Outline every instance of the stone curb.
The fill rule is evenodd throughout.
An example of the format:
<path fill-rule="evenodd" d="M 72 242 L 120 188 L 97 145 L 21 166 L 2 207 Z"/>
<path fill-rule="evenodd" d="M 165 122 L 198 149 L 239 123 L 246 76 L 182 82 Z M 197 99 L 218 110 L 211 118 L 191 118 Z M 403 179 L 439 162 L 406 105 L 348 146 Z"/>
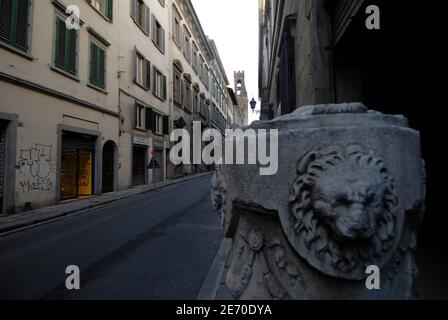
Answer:
<path fill-rule="evenodd" d="M 217 254 L 213 262 L 205 279 L 197 297 L 196 300 L 215 300 L 218 291 L 221 283 L 220 279 L 221 279 L 224 271 L 224 267 L 231 247 L 232 239 L 224 238 L 219 249 Z"/>
<path fill-rule="evenodd" d="M 5 217 L 0 217 L 0 236 L 10 233 L 22 228 L 31 227 L 35 225 L 50 221 L 83 211 L 133 197 L 170 186 L 198 179 L 213 174 L 210 172 L 193 175 L 152 185 L 148 185 L 136 187 L 129 189 L 103 195 L 93 197 L 88 199 L 55 205 L 26 212 L 9 215 Z M 2 220 L 6 220 L 6 222 L 2 222 Z"/>

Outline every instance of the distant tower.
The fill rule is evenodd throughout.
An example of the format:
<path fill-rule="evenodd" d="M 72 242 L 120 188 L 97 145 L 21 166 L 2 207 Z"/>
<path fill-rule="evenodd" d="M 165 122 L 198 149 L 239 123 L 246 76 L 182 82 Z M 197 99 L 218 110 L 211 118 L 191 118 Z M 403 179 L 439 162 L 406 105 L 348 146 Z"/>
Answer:
<path fill-rule="evenodd" d="M 245 84 L 245 75 L 244 71 L 235 71 L 234 73 L 235 91 L 238 104 L 242 109 L 244 125 L 247 126 L 248 124 L 248 115 L 249 101 Z"/>

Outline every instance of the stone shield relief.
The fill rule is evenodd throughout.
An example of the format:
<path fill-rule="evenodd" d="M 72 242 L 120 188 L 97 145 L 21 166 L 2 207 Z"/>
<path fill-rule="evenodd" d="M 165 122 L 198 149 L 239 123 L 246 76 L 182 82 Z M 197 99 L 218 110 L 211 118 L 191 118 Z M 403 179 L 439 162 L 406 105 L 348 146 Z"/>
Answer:
<path fill-rule="evenodd" d="M 388 263 L 398 245 L 404 222 L 404 212 L 400 210 L 393 180 L 383 160 L 372 151 L 360 146 L 355 145 L 346 147 L 334 146 L 309 152 L 298 161 L 297 176 L 291 188 L 289 202 L 289 217 L 280 216 L 284 230 L 295 250 L 312 266 L 327 275 L 350 280 L 364 280 L 367 266 L 376 265 L 381 268 Z"/>

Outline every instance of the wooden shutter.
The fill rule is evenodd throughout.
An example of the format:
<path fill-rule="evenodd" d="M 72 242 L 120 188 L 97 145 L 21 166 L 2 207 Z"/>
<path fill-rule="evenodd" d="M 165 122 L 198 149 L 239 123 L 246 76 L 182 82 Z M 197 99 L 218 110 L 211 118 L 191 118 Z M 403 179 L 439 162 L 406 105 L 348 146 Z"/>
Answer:
<path fill-rule="evenodd" d="M 0 1 L 0 39 L 10 43 L 12 39 L 11 34 L 12 36 L 12 31 L 13 9 L 13 1 Z"/>
<path fill-rule="evenodd" d="M 165 135 L 169 135 L 169 116 L 163 116 L 163 134 Z"/>
<path fill-rule="evenodd" d="M 105 51 L 102 49 L 97 47 L 98 53 L 98 83 L 101 88 L 105 88 L 105 72 L 106 74 L 105 65 L 106 61 L 105 56 Z"/>
<path fill-rule="evenodd" d="M 153 122 L 153 110 L 150 108 L 145 108 L 145 124 L 146 130 L 151 131 L 154 129 Z"/>
<path fill-rule="evenodd" d="M 182 26 L 179 23 L 179 37 L 180 35 L 179 43 L 181 51 L 183 52 L 184 48 L 184 34 Z"/>
<path fill-rule="evenodd" d="M 93 84 L 97 84 L 98 80 L 98 56 L 97 51 L 98 47 L 92 42 L 91 41 L 90 48 L 90 82 Z"/>
<path fill-rule="evenodd" d="M 137 0 L 131 0 L 131 17 L 135 20 L 137 20 L 137 4 L 138 6 Z"/>
<path fill-rule="evenodd" d="M 68 30 L 67 49 L 67 71 L 73 74 L 76 74 L 77 48 L 77 32 L 74 28 L 73 30 Z"/>
<path fill-rule="evenodd" d="M 66 46 L 66 28 L 65 23 L 60 17 L 56 17 L 56 30 L 55 51 L 55 60 L 54 62 L 56 66 L 61 68 L 65 68 Z"/>
<path fill-rule="evenodd" d="M 139 110 L 139 106 L 136 102 L 135 104 L 135 108 L 134 106 L 135 111 L 134 124 L 134 128 L 137 128 L 138 126 L 138 118 Z"/>
<path fill-rule="evenodd" d="M 151 18 L 150 11 L 149 7 L 145 5 L 144 6 L 144 29 L 147 34 L 150 35 Z"/>
<path fill-rule="evenodd" d="M 166 100 L 167 98 L 167 83 L 166 76 L 163 75 L 162 77 L 163 79 L 163 85 L 162 87 L 163 91 L 162 96 L 163 100 Z"/>
<path fill-rule="evenodd" d="M 163 53 L 165 53 L 165 31 L 162 27 L 161 32 L 161 48 Z"/>
<path fill-rule="evenodd" d="M 157 70 L 154 66 L 153 69 L 153 93 L 156 95 L 160 94 L 156 92 L 157 86 Z"/>
<path fill-rule="evenodd" d="M 138 66 L 138 54 L 136 46 L 134 49 L 134 82 L 137 83 Z"/>
<path fill-rule="evenodd" d="M 106 15 L 108 19 L 112 21 L 113 19 L 113 0 L 106 0 L 107 2 L 107 10 Z"/>
<path fill-rule="evenodd" d="M 30 4 L 29 0 L 17 0 L 17 10 L 15 28 L 15 32 L 13 35 L 14 41 L 13 45 L 17 47 L 26 51 L 28 48 L 28 37 L 27 37 L 29 25 L 29 10 Z M 0 1 L 4 3 L 4 0 Z"/>
<path fill-rule="evenodd" d="M 151 85 L 151 65 L 150 61 L 146 60 L 145 61 L 145 69 L 144 80 L 144 84 L 147 89 L 150 89 Z"/>
<path fill-rule="evenodd" d="M 151 38 L 156 44 L 157 42 L 157 22 L 156 18 L 154 14 L 152 14 L 151 25 Z"/>

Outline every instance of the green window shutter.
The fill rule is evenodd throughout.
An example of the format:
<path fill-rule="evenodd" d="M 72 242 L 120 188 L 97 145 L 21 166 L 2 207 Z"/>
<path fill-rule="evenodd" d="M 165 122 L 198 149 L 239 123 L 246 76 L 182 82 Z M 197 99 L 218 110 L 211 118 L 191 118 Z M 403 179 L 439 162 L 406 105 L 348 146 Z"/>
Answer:
<path fill-rule="evenodd" d="M 156 132 L 157 127 L 156 123 L 157 119 L 157 114 L 154 112 L 152 112 L 152 131 L 155 132 Z"/>
<path fill-rule="evenodd" d="M 98 67 L 98 85 L 102 88 L 104 89 L 105 87 L 105 71 L 106 73 L 105 66 L 105 62 L 106 64 L 105 57 L 105 52 L 103 49 L 99 48 L 98 49 L 98 62 L 99 60 Z"/>
<path fill-rule="evenodd" d="M 29 20 L 29 16 L 30 0 L 16 0 L 16 10 L 15 25 L 15 29 L 13 35 L 13 45 L 22 50 L 27 51 L 28 49 L 28 38 Z"/>
<path fill-rule="evenodd" d="M 73 29 L 74 30 L 67 30 L 67 58 L 66 71 L 75 75 L 77 72 L 76 68 L 77 54 L 77 31 Z"/>
<path fill-rule="evenodd" d="M 169 135 L 169 117 L 167 116 L 163 116 L 163 134 L 165 135 Z"/>
<path fill-rule="evenodd" d="M 107 0 L 107 10 L 106 15 L 108 19 L 112 21 L 113 19 L 113 0 Z"/>
<path fill-rule="evenodd" d="M 90 61 L 91 59 L 90 66 L 90 82 L 95 85 L 101 88 L 105 89 L 105 62 L 106 64 L 105 57 L 105 51 L 93 42 L 91 42 Z"/>
<path fill-rule="evenodd" d="M 23 51 L 27 51 L 28 47 L 29 14 L 30 2 L 29 0 L 0 0 L 0 39 L 9 44 Z"/>
<path fill-rule="evenodd" d="M 137 0 L 132 0 L 130 1 L 131 3 L 131 16 L 135 21 L 137 17 Z"/>
<path fill-rule="evenodd" d="M 166 100 L 167 98 L 167 85 L 166 76 L 163 76 L 163 92 L 162 96 L 163 100 Z"/>
<path fill-rule="evenodd" d="M 96 84 L 97 82 L 97 68 L 98 64 L 97 57 L 97 46 L 92 42 L 91 41 L 90 48 L 90 81 L 92 84 Z"/>
<path fill-rule="evenodd" d="M 153 110 L 150 108 L 146 108 L 145 111 L 145 120 L 146 130 L 151 131 L 154 129 L 153 123 L 153 119 L 154 115 Z"/>
<path fill-rule="evenodd" d="M 150 61 L 146 60 L 145 61 L 145 77 L 144 79 L 145 83 L 145 87 L 148 89 L 150 89 L 151 85 L 151 65 Z"/>
<path fill-rule="evenodd" d="M 144 5 L 144 22 L 143 20 L 144 26 L 142 26 L 147 34 L 150 35 L 150 25 L 151 17 L 150 10 L 148 6 Z"/>
<path fill-rule="evenodd" d="M 56 27 L 55 50 L 55 62 L 54 60 L 55 66 L 56 66 L 60 68 L 65 69 L 66 43 L 66 28 L 65 23 L 61 18 L 57 17 L 56 20 Z"/>
<path fill-rule="evenodd" d="M 14 1 L 8 0 L 9 1 L 1 0 L 0 1 L 0 39 L 8 43 L 11 43 L 12 37 L 13 11 L 14 5 Z"/>

